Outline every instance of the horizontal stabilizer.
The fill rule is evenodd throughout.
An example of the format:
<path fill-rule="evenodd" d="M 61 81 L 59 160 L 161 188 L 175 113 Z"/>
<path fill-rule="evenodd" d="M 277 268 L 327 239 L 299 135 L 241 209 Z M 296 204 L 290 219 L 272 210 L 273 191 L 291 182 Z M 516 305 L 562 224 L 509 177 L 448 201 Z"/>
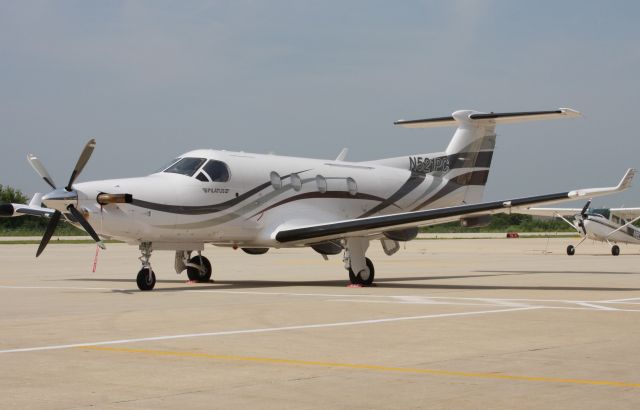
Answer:
<path fill-rule="evenodd" d="M 427 128 L 453 126 L 457 126 L 464 123 L 471 123 L 479 121 L 491 121 L 498 124 L 522 122 L 528 121 L 543 120 L 577 117 L 581 115 L 579 112 L 570 108 L 560 108 L 555 110 L 541 111 L 516 112 L 498 113 L 486 113 L 469 110 L 463 110 L 454 112 L 451 116 L 430 118 L 414 120 L 399 120 L 393 123 L 406 128 Z"/>

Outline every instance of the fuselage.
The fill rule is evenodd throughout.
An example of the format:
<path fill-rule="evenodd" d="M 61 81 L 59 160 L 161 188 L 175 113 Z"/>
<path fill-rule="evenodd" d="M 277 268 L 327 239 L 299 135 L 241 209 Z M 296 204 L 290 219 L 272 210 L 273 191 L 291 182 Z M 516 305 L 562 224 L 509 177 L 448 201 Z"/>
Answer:
<path fill-rule="evenodd" d="M 100 235 L 132 242 L 178 242 L 211 243 L 245 246 L 278 246 L 271 234 L 278 228 L 320 223 L 458 204 L 464 200 L 464 193 L 448 179 L 442 178 L 443 170 L 432 169 L 430 173 L 411 171 L 410 157 L 405 158 L 406 168 L 383 165 L 373 162 L 350 162 L 209 150 L 196 150 L 181 155 L 176 161 L 187 158 L 196 159 L 190 165 L 196 169 L 181 169 L 179 164 L 162 171 L 143 177 L 94 181 L 74 184 L 74 188 L 78 193 L 77 206 Z M 95 200 L 99 193 L 119 194 L 123 193 L 132 194 L 132 203 L 99 205 Z M 222 173 L 222 178 L 203 173 L 207 165 L 216 162 L 210 173 Z"/>
<path fill-rule="evenodd" d="M 615 243 L 623 243 L 640 244 L 640 229 L 632 225 L 629 225 L 621 229 L 619 228 L 627 222 L 619 224 L 601 215 L 595 214 L 589 214 L 583 223 L 584 223 L 588 238 L 599 241 L 607 241 Z M 581 230 L 578 226 L 578 231 L 581 232 Z"/>

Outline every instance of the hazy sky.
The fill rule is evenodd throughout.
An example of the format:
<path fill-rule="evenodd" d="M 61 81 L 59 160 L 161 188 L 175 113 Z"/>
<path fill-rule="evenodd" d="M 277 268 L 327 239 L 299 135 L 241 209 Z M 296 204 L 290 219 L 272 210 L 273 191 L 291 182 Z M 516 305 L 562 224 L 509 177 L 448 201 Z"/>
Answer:
<path fill-rule="evenodd" d="M 627 167 L 640 167 L 637 111 L 640 98 L 640 2 L 530 1 L 134 1 L 0 1 L 0 184 L 14 186 L 29 194 L 49 189 L 26 162 L 26 153 L 38 153 L 58 184 L 65 184 L 82 146 L 91 137 L 97 138 L 97 148 L 79 180 L 145 175 L 181 152 L 197 148 L 213 148 L 332 158 L 344 147 L 350 147 L 349 160 L 363 160 L 443 150 L 454 129 L 411 130 L 393 127 L 393 120 L 447 115 L 458 109 L 514 111 L 573 107 L 585 115 L 579 119 L 506 125 L 498 128 L 498 142 L 486 194 L 488 200 L 615 184 Z M 640 175 L 630 192 L 597 200 L 596 205 L 640 206 Z"/>

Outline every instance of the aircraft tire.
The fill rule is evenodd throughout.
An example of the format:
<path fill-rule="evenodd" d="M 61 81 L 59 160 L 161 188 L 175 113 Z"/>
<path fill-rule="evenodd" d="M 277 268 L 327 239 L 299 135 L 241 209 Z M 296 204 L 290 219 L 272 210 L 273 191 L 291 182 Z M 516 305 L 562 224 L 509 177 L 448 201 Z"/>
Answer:
<path fill-rule="evenodd" d="M 611 252 L 613 256 L 618 256 L 620 252 L 620 249 L 618 245 L 613 245 L 611 249 Z"/>
<path fill-rule="evenodd" d="M 374 266 L 372 262 L 369 258 L 366 258 L 366 264 L 369 270 L 369 276 L 367 279 L 363 280 L 360 274 L 354 274 L 353 270 L 349 267 L 349 277 L 351 284 L 358 284 L 364 286 L 371 286 L 374 280 L 375 271 Z"/>
<path fill-rule="evenodd" d="M 570 256 L 575 254 L 575 247 L 573 245 L 569 245 L 566 250 L 567 255 L 569 255 Z"/>
<path fill-rule="evenodd" d="M 199 269 L 192 267 L 187 266 L 187 273 L 189 280 L 193 281 L 202 282 L 206 282 L 210 280 L 212 273 L 212 269 L 210 261 L 206 257 L 198 255 L 190 259 L 189 263 L 200 265 L 200 257 L 206 270 L 206 271 L 202 273 Z"/>
<path fill-rule="evenodd" d="M 137 275 L 137 282 L 138 288 L 142 291 L 149 291 L 153 289 L 155 285 L 156 281 L 155 273 L 151 270 L 151 275 L 147 274 L 150 268 L 142 268 Z"/>

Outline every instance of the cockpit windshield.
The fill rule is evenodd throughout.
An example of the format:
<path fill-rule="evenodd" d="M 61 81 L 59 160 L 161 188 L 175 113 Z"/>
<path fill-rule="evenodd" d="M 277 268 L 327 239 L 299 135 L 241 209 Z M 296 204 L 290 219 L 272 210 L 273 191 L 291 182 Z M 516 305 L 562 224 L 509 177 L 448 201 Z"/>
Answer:
<path fill-rule="evenodd" d="M 161 167 L 155 170 L 153 173 L 157 173 L 162 172 L 169 167 L 178 161 L 181 158 L 173 158 L 172 160 L 168 161 Z"/>
<path fill-rule="evenodd" d="M 205 158 L 184 157 L 177 162 L 172 165 L 168 168 L 164 170 L 164 172 L 182 174 L 182 175 L 191 176 L 199 169 L 206 160 Z"/>

